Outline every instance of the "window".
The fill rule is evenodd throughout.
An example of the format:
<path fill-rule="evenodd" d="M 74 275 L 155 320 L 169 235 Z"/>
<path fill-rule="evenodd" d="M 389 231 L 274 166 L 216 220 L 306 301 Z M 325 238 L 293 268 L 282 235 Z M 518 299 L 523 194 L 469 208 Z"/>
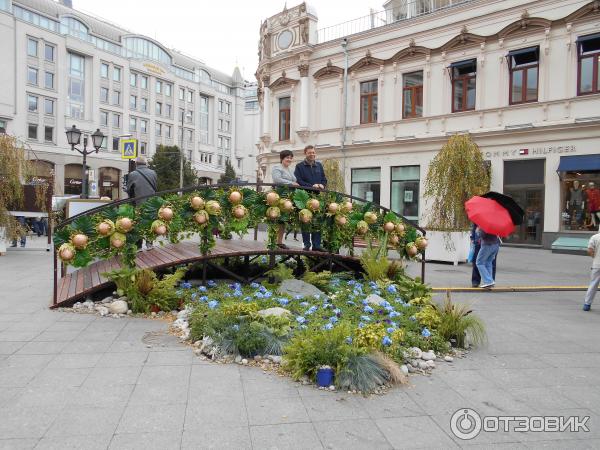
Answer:
<path fill-rule="evenodd" d="M 37 86 L 38 84 L 38 71 L 36 68 L 28 67 L 27 76 L 27 82 L 28 84 Z"/>
<path fill-rule="evenodd" d="M 49 126 L 45 126 L 44 129 L 44 138 L 45 142 L 53 142 L 53 127 Z"/>
<path fill-rule="evenodd" d="M 38 125 L 36 124 L 28 124 L 28 138 L 31 139 L 36 139 L 37 141 L 38 135 L 37 137 L 38 131 Z"/>
<path fill-rule="evenodd" d="M 377 123 L 378 97 L 378 91 L 377 80 L 373 80 L 360 83 L 360 124 L 371 123 Z"/>
<path fill-rule="evenodd" d="M 237 168 L 240 169 L 242 168 L 242 158 L 237 158 Z"/>
<path fill-rule="evenodd" d="M 109 65 L 106 63 L 101 63 L 100 72 L 100 76 L 103 78 L 108 78 L 109 69 Z"/>
<path fill-rule="evenodd" d="M 107 143 L 108 139 L 107 136 L 104 136 L 101 143 L 101 150 L 106 151 L 107 149 Z"/>
<path fill-rule="evenodd" d="M 372 202 L 376 204 L 380 204 L 380 174 L 381 170 L 378 166 L 371 168 L 352 169 L 351 174 L 351 189 L 352 195 L 367 202 Z"/>
<path fill-rule="evenodd" d="M 100 124 L 103 126 L 108 126 L 108 112 L 104 111 L 100 111 Z"/>
<path fill-rule="evenodd" d="M 162 135 L 162 124 L 160 123 L 156 123 L 156 128 L 155 133 L 156 131 L 156 136 L 159 137 Z"/>
<path fill-rule="evenodd" d="M 258 109 L 258 101 L 246 101 L 245 104 L 245 110 L 254 110 Z"/>
<path fill-rule="evenodd" d="M 108 88 L 102 87 L 100 89 L 100 102 L 107 103 L 108 103 L 108 98 L 109 92 Z"/>
<path fill-rule="evenodd" d="M 140 79 L 140 87 L 143 89 L 147 89 L 148 87 L 148 77 L 144 75 L 142 75 Z"/>
<path fill-rule="evenodd" d="M 191 110 L 187 112 L 186 117 L 186 122 L 189 123 L 193 123 L 193 110 L 192 112 Z"/>
<path fill-rule="evenodd" d="M 130 86 L 135 87 L 137 86 L 137 74 L 133 73 L 130 73 Z"/>
<path fill-rule="evenodd" d="M 113 97 L 112 104 L 115 105 L 120 105 L 120 91 L 115 91 L 117 90 L 113 91 Z"/>
<path fill-rule="evenodd" d="M 187 91 L 187 102 L 192 103 L 193 101 L 193 92 L 191 91 Z"/>
<path fill-rule="evenodd" d="M 115 151 L 119 151 L 119 138 L 117 137 L 118 138 L 113 138 L 112 150 Z"/>
<path fill-rule="evenodd" d="M 121 118 L 121 117 L 119 114 L 113 113 L 112 116 L 113 119 L 112 124 L 114 128 L 120 128 Z"/>
<path fill-rule="evenodd" d="M 27 47 L 27 52 L 28 56 L 37 57 L 38 55 L 38 41 L 34 39 L 30 38 L 28 38 Z M 37 131 L 36 134 L 37 136 Z"/>
<path fill-rule="evenodd" d="M 172 92 L 172 85 L 168 84 L 165 83 L 164 90 L 164 94 L 169 97 L 170 97 Z"/>
<path fill-rule="evenodd" d="M 170 125 L 165 125 L 165 134 L 167 138 L 171 138 L 172 128 Z"/>
<path fill-rule="evenodd" d="M 140 110 L 143 112 L 147 112 L 147 105 L 148 101 L 147 98 L 141 98 L 140 106 Z"/>
<path fill-rule="evenodd" d="M 510 104 L 514 104 L 537 101 L 538 97 L 538 77 L 539 55 L 539 47 L 533 47 L 509 52 L 508 56 L 510 75 Z"/>
<path fill-rule="evenodd" d="M 137 119 L 134 117 L 130 117 L 129 122 L 129 131 L 135 132 L 137 129 Z"/>
<path fill-rule="evenodd" d="M 38 96 L 29 95 L 27 96 L 28 106 L 28 111 L 31 112 L 37 112 L 38 110 Z"/>
<path fill-rule="evenodd" d="M 466 111 L 475 109 L 476 91 L 476 79 L 477 63 L 476 59 L 453 63 L 450 67 L 452 84 L 452 112 Z"/>
<path fill-rule="evenodd" d="M 159 80 L 157 80 L 156 83 L 155 88 L 156 86 L 156 91 L 154 91 L 158 94 L 161 94 L 162 92 L 162 82 Z"/>
<path fill-rule="evenodd" d="M 193 130 L 189 130 L 188 128 L 187 132 L 188 138 L 188 142 L 193 142 Z"/>
<path fill-rule="evenodd" d="M 172 116 L 172 105 L 168 104 L 166 104 L 165 107 L 165 117 L 171 118 Z"/>
<path fill-rule="evenodd" d="M 142 133 L 147 133 L 147 120 L 142 119 L 141 121 L 140 119 L 140 129 Z"/>
<path fill-rule="evenodd" d="M 185 89 L 183 88 L 179 88 L 179 99 L 183 101 L 185 98 Z"/>
<path fill-rule="evenodd" d="M 223 164 L 223 157 L 222 155 L 218 155 L 217 164 L 218 166 L 222 166 Z"/>
<path fill-rule="evenodd" d="M 200 96 L 200 103 L 199 108 L 200 120 L 199 139 L 200 143 L 204 144 L 208 144 L 209 119 L 208 112 L 209 108 L 208 101 L 209 103 L 208 97 L 204 96 Z"/>
<path fill-rule="evenodd" d="M 217 145 L 218 148 L 222 148 L 223 146 L 223 138 L 222 136 L 218 136 Z"/>
<path fill-rule="evenodd" d="M 422 117 L 423 111 L 423 74 L 422 70 L 417 72 L 408 73 L 403 75 L 403 118 Z"/>
<path fill-rule="evenodd" d="M 114 66 L 116 67 L 113 67 L 113 81 L 118 82 L 122 81 L 121 80 L 121 69 L 122 68 Z"/>
<path fill-rule="evenodd" d="M 84 119 L 84 105 L 85 93 L 84 89 L 85 85 L 85 57 L 73 53 L 69 53 L 69 68 L 68 93 L 67 116 L 78 119 Z"/>
<path fill-rule="evenodd" d="M 226 149 L 230 149 L 230 138 L 225 137 L 224 140 L 224 148 Z"/>
<path fill-rule="evenodd" d="M 218 119 L 218 130 L 221 131 L 223 130 L 223 119 Z"/>
<path fill-rule="evenodd" d="M 146 153 L 147 143 L 142 141 L 141 143 L 140 141 L 140 153 L 143 155 L 147 154 Z"/>
<path fill-rule="evenodd" d="M 46 89 L 54 89 L 54 73 L 50 72 L 45 72 L 45 80 L 44 84 Z"/>
<path fill-rule="evenodd" d="M 420 178 L 420 166 L 401 166 L 391 168 L 391 209 L 395 212 L 400 214 L 408 219 L 416 222 L 419 218 Z"/>
<path fill-rule="evenodd" d="M 52 99 L 45 98 L 44 101 L 44 113 L 47 115 L 54 115 L 54 100 Z"/>
<path fill-rule="evenodd" d="M 290 139 L 290 97 L 284 97 L 279 99 L 279 141 L 286 141 Z"/>
<path fill-rule="evenodd" d="M 136 109 L 137 105 L 137 96 L 133 95 L 130 95 L 130 105 L 129 103 L 130 109 Z"/>
<path fill-rule="evenodd" d="M 600 48 L 600 33 L 596 34 L 579 37 L 577 41 L 578 51 L 578 95 L 590 94 L 600 92 L 600 75 L 599 70 Z"/>
<path fill-rule="evenodd" d="M 54 58 L 55 48 L 54 46 L 46 43 L 44 46 L 44 57 L 46 61 L 50 62 L 54 62 Z"/>
<path fill-rule="evenodd" d="M 224 123 L 224 131 L 229 132 L 230 130 L 230 122 L 229 120 L 225 120 Z"/>
<path fill-rule="evenodd" d="M 156 102 L 155 114 L 160 116 L 162 113 L 162 103 L 160 102 Z"/>

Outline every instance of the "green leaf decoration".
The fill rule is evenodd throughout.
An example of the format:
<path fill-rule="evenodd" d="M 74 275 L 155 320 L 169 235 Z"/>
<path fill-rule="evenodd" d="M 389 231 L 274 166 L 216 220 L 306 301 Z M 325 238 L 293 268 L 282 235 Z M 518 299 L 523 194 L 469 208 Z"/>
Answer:
<path fill-rule="evenodd" d="M 306 208 L 306 204 L 309 199 L 310 199 L 310 195 L 304 190 L 297 189 L 294 193 L 293 197 L 293 201 L 295 205 L 298 209 L 302 209 Z"/>
<path fill-rule="evenodd" d="M 70 238 L 70 231 L 68 227 L 62 227 L 64 228 L 57 229 L 54 234 L 53 236 L 53 240 L 54 244 L 57 249 L 63 244 L 69 242 Z"/>
<path fill-rule="evenodd" d="M 77 231 L 82 233 L 90 237 L 95 231 L 94 223 L 93 222 L 92 217 L 88 216 L 81 216 L 73 221 L 70 225 L 72 232 L 76 232 Z"/>
<path fill-rule="evenodd" d="M 384 215 L 383 220 L 385 222 L 395 222 L 393 223 L 399 222 L 399 217 L 394 213 L 390 211 Z"/>
<path fill-rule="evenodd" d="M 127 217 L 133 219 L 135 218 L 135 210 L 133 205 L 129 204 L 121 204 L 123 205 L 119 205 L 118 210 L 117 212 L 119 217 Z"/>
<path fill-rule="evenodd" d="M 77 250 L 74 258 L 71 264 L 75 267 L 85 267 L 91 262 L 92 258 L 88 249 L 83 249 L 85 250 Z"/>

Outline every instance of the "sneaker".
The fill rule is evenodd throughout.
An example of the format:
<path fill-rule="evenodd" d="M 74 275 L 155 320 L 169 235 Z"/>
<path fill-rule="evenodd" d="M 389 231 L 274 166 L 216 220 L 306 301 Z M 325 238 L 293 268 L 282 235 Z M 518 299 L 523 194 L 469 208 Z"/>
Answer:
<path fill-rule="evenodd" d="M 588 304 L 584 304 L 583 307 L 583 311 L 590 311 L 591 307 L 592 306 Z"/>
<path fill-rule="evenodd" d="M 493 287 L 495 283 L 491 282 L 493 283 L 485 283 L 480 285 L 479 287 L 482 288 L 489 288 Z"/>
<path fill-rule="evenodd" d="M 303 251 L 308 251 L 306 252 L 310 251 L 310 248 L 309 247 L 305 247 L 304 246 Z"/>

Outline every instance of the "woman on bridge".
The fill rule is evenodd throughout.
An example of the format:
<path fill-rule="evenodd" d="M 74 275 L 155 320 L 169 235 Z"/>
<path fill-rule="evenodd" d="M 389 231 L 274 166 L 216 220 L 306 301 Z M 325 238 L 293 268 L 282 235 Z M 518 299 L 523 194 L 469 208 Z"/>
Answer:
<path fill-rule="evenodd" d="M 293 152 L 289 150 L 283 150 L 280 154 L 280 164 L 275 165 L 272 170 L 272 177 L 273 183 L 294 186 L 298 186 L 294 172 L 291 168 L 291 164 L 293 160 Z M 283 237 L 285 230 L 285 224 L 281 224 L 278 230 L 277 239 L 277 246 L 280 248 L 285 249 L 289 248 L 283 243 Z"/>

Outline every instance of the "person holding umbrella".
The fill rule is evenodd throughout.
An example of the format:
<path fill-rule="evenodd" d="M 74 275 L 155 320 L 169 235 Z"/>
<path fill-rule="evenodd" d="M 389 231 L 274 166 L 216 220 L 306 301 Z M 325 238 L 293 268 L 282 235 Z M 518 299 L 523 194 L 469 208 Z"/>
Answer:
<path fill-rule="evenodd" d="M 479 233 L 477 224 L 473 223 L 471 228 L 470 237 L 473 246 L 472 265 L 472 275 L 471 279 L 472 287 L 478 287 L 481 283 L 481 275 L 477 267 L 476 262 L 481 246 L 481 238 Z M 492 262 L 492 276 L 495 282 L 496 276 L 497 253 Z"/>
<path fill-rule="evenodd" d="M 476 260 L 476 265 L 481 277 L 481 283 L 478 287 L 485 288 L 492 288 L 495 284 L 493 266 L 493 262 L 498 254 L 500 243 L 499 237 L 495 234 L 487 233 L 482 229 L 478 227 L 478 232 L 480 239 L 480 248 Z"/>

